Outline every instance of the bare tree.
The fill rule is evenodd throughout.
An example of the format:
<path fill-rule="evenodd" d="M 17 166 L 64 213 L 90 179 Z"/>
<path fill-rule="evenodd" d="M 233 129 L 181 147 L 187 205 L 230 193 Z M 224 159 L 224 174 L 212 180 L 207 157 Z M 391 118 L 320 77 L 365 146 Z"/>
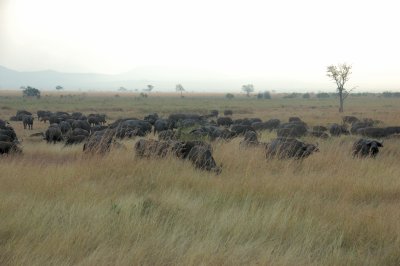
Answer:
<path fill-rule="evenodd" d="M 343 112 L 343 106 L 344 100 L 348 97 L 350 93 L 354 88 L 350 89 L 352 90 L 347 91 L 344 87 L 350 76 L 352 72 L 351 71 L 352 66 L 345 63 L 341 64 L 337 65 L 339 66 L 332 65 L 328 66 L 327 69 L 327 76 L 333 80 L 336 84 L 339 97 L 340 104 L 339 108 L 339 112 Z"/>
<path fill-rule="evenodd" d="M 249 85 L 243 85 L 242 88 L 243 91 L 246 92 L 247 97 L 250 97 L 250 93 L 254 91 L 254 86 L 251 84 L 247 84 Z"/>
<path fill-rule="evenodd" d="M 176 87 L 176 91 L 181 93 L 181 98 L 183 98 L 183 91 L 185 91 L 185 90 L 181 84 L 177 84 Z"/>

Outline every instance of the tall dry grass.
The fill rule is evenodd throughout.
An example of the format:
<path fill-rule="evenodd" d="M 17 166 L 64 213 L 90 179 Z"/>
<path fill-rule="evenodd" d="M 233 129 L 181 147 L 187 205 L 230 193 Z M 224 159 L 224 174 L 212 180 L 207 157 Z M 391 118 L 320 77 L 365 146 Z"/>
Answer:
<path fill-rule="evenodd" d="M 191 265 L 205 264 L 232 265 L 252 264 L 275 265 L 398 265 L 400 261 L 400 212 L 399 208 L 400 196 L 399 166 L 400 144 L 394 140 L 387 141 L 378 159 L 351 159 L 349 147 L 353 138 L 349 137 L 320 142 L 321 152 L 303 161 L 267 161 L 260 149 L 239 150 L 238 140 L 214 144 L 216 161 L 223 164 L 224 171 L 219 176 L 195 170 L 190 163 L 172 158 L 153 160 L 142 160 L 134 157 L 132 141 L 124 143 L 127 150 L 114 150 L 105 157 L 90 157 L 81 153 L 80 147 L 64 148 L 60 145 L 30 144 L 25 146 L 25 156 L 1 158 L 0 187 L 0 265 L 164 265 L 168 264 Z"/>
<path fill-rule="evenodd" d="M 127 149 L 117 149 L 105 156 L 89 156 L 82 153 L 81 145 L 64 148 L 61 144 L 48 145 L 29 134 L 42 131 L 49 125 L 35 123 L 33 131 L 23 130 L 21 123 L 12 123 L 23 140 L 24 155 L 0 157 L 0 265 L 253 265 L 400 265 L 400 164 L 400 141 L 396 139 L 385 140 L 383 149 L 376 159 L 355 159 L 351 157 L 351 145 L 356 137 L 350 136 L 319 141 L 320 152 L 302 161 L 265 160 L 263 149 L 239 149 L 240 139 L 213 144 L 215 160 L 224 167 L 220 176 L 194 169 L 190 163 L 173 158 L 146 160 L 135 158 L 133 150 L 134 140 L 122 142 Z M 239 101 L 226 104 L 236 110 L 249 110 L 252 114 L 240 113 L 235 117 L 258 116 L 264 119 L 275 117 L 285 119 L 292 115 L 298 115 L 311 125 L 339 122 L 340 117 L 328 101 L 314 109 L 315 102 L 299 104 L 287 101 L 284 108 L 274 104 L 264 106 L 259 102 L 246 102 Z M 364 105 L 360 103 L 349 107 L 348 113 L 382 120 L 387 124 L 400 124 L 399 108 L 388 101 L 379 102 L 371 101 Z M 158 103 L 154 100 L 126 110 L 125 115 L 142 115 Z M 13 107 L 2 111 L 2 117 L 22 107 L 22 102 L 14 105 L 0 99 L 1 104 Z M 261 140 L 266 142 L 273 138 L 274 133 L 262 133 Z M 192 108 L 199 108 L 204 100 L 192 100 Z M 100 110 L 103 100 L 95 101 L 94 108 Z M 189 109 L 191 105 L 186 101 L 180 108 Z M 310 142 L 316 142 L 315 138 L 304 138 Z M 118 103 L 112 103 L 106 108 L 113 108 Z"/>

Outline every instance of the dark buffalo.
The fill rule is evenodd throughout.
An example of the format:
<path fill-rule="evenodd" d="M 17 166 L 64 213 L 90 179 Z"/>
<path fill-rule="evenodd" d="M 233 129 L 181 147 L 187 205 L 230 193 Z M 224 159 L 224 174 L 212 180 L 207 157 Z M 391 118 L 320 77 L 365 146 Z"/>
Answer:
<path fill-rule="evenodd" d="M 254 128 L 248 125 L 232 125 L 230 129 L 231 129 L 231 131 L 235 133 L 236 136 L 243 136 L 246 132 L 250 131 L 255 132 Z"/>
<path fill-rule="evenodd" d="M 76 136 L 80 135 L 84 135 L 84 136 L 88 137 L 90 133 L 89 132 L 89 131 L 79 128 L 74 128 L 76 129 L 72 130 L 72 134 L 70 135 Z"/>
<path fill-rule="evenodd" d="M 185 120 L 195 121 L 195 123 L 200 123 L 203 119 L 204 118 L 199 115 L 195 114 L 176 113 L 175 113 L 168 116 L 168 125 L 169 129 L 173 129 L 178 127 L 180 121 Z"/>
<path fill-rule="evenodd" d="M 54 124 L 53 124 L 46 130 L 45 134 L 45 138 L 48 144 L 49 143 L 53 142 L 54 143 L 63 141 L 62 133 L 61 130 L 58 125 Z"/>
<path fill-rule="evenodd" d="M 83 142 L 87 139 L 87 136 L 83 135 L 72 135 L 68 137 L 65 143 L 65 146 L 79 144 Z"/>
<path fill-rule="evenodd" d="M 0 141 L 0 154 L 20 153 L 22 153 L 22 151 L 20 147 L 18 147 L 17 143 L 13 142 Z"/>
<path fill-rule="evenodd" d="M 115 135 L 115 130 L 111 129 L 107 129 L 102 131 L 97 131 L 90 135 L 83 147 L 83 151 L 86 153 L 99 154 L 104 154 L 110 151 L 114 135 Z"/>
<path fill-rule="evenodd" d="M 172 148 L 170 144 L 170 142 L 165 141 L 149 140 L 141 139 L 135 143 L 134 148 L 136 156 L 141 158 L 160 157 L 164 157 L 169 153 L 171 152 Z"/>
<path fill-rule="evenodd" d="M 39 121 L 43 121 L 45 122 L 49 120 L 49 117 L 53 114 L 49 111 L 39 110 L 37 112 L 38 119 Z"/>
<path fill-rule="evenodd" d="M 146 134 L 151 132 L 152 128 L 152 126 L 148 121 L 138 120 L 128 120 L 121 122 L 120 125 L 123 128 L 139 129 L 140 130 Z"/>
<path fill-rule="evenodd" d="M 168 121 L 163 119 L 159 119 L 154 122 L 154 136 L 157 132 L 159 133 L 163 131 L 168 129 Z"/>
<path fill-rule="evenodd" d="M 70 130 L 71 132 L 72 127 L 71 127 L 70 123 L 69 123 L 66 121 L 61 121 L 59 124 L 60 129 L 63 135 L 67 134 Z"/>
<path fill-rule="evenodd" d="M 394 127 L 386 127 L 385 130 L 387 135 L 398 134 L 400 133 L 400 127 L 396 126 Z"/>
<path fill-rule="evenodd" d="M 24 129 L 26 129 L 28 126 L 28 129 L 32 130 L 33 128 L 33 123 L 34 119 L 33 116 L 29 115 L 25 115 L 22 120 Z"/>
<path fill-rule="evenodd" d="M 7 142 L 13 142 L 13 139 L 9 136 L 5 135 L 1 135 L 0 133 L 0 141 Z"/>
<path fill-rule="evenodd" d="M 100 125 L 96 125 L 91 128 L 91 132 L 100 131 L 104 130 L 108 128 L 108 126 Z"/>
<path fill-rule="evenodd" d="M 197 145 L 192 148 L 188 154 L 187 159 L 192 162 L 196 169 L 197 168 L 202 170 L 211 171 L 215 172 L 216 174 L 220 174 L 222 170 L 221 167 L 218 167 L 212 155 L 211 150 L 201 145 Z"/>
<path fill-rule="evenodd" d="M 307 133 L 307 127 L 302 123 L 294 122 L 290 122 L 292 123 L 285 123 L 280 125 L 277 131 L 277 135 L 278 137 L 282 137 L 295 138 L 305 136 Z"/>
<path fill-rule="evenodd" d="M 278 128 L 280 124 L 280 120 L 278 119 L 271 119 L 265 122 L 254 122 L 250 125 L 256 130 L 268 130 L 272 131 L 274 129 Z"/>
<path fill-rule="evenodd" d="M 4 135 L 10 137 L 12 140 L 13 141 L 17 140 L 17 137 L 15 132 L 13 128 L 9 127 L 4 128 L 6 129 L 0 129 L 0 135 Z"/>
<path fill-rule="evenodd" d="M 49 120 L 49 123 L 52 124 L 57 124 L 61 122 L 62 120 L 61 118 L 55 115 L 51 115 L 48 120 Z"/>
<path fill-rule="evenodd" d="M 357 134 L 359 134 L 363 136 L 374 138 L 381 138 L 386 137 L 388 136 L 387 129 L 385 128 L 378 128 L 372 127 L 369 127 L 365 128 L 361 128 L 357 130 Z"/>
<path fill-rule="evenodd" d="M 344 135 L 348 135 L 350 134 L 346 127 L 343 125 L 336 124 L 332 124 L 330 127 L 329 131 L 332 137 L 333 136 L 341 136 L 342 134 Z"/>
<path fill-rule="evenodd" d="M 323 139 L 328 139 L 329 137 L 329 136 L 326 132 L 318 131 L 312 131 L 308 133 L 310 134 L 308 135 L 312 135 L 311 136 Z"/>
<path fill-rule="evenodd" d="M 233 122 L 231 118 L 229 117 L 219 117 L 217 120 L 217 125 L 220 126 L 228 126 L 228 127 L 233 124 Z"/>
<path fill-rule="evenodd" d="M 307 144 L 296 139 L 284 138 L 278 138 L 267 144 L 266 149 L 266 157 L 269 158 L 287 159 L 288 158 L 301 159 L 305 158 L 309 156 L 313 153 L 319 151 L 318 147 L 313 144 Z"/>
<path fill-rule="evenodd" d="M 71 118 L 75 120 L 80 120 L 80 118 L 84 115 L 80 112 L 74 112 L 71 114 Z"/>
<path fill-rule="evenodd" d="M 106 123 L 106 115 L 104 114 L 89 114 L 89 116 L 87 118 L 87 122 L 91 125 L 102 125 Z"/>
<path fill-rule="evenodd" d="M 217 110 L 211 110 L 210 113 L 210 117 L 218 117 L 219 113 L 219 111 Z"/>
<path fill-rule="evenodd" d="M 72 125 L 72 129 L 74 129 L 78 128 L 83 129 L 89 132 L 91 131 L 91 127 L 89 123 L 89 122 L 82 120 L 76 120 L 74 121 L 73 121 Z"/>
<path fill-rule="evenodd" d="M 148 121 L 150 124 L 154 125 L 155 123 L 159 118 L 158 114 L 157 113 L 153 113 L 151 114 L 150 114 L 144 117 L 144 121 Z"/>
<path fill-rule="evenodd" d="M 241 148 L 254 147 L 259 145 L 261 143 L 258 140 L 257 134 L 256 133 L 252 131 L 247 131 L 244 136 L 244 140 L 240 142 L 240 146 Z"/>
<path fill-rule="evenodd" d="M 353 157 L 376 157 L 376 156 L 379 152 L 379 148 L 383 146 L 382 142 L 376 141 L 378 140 L 364 139 L 362 138 L 353 143 Z"/>
<path fill-rule="evenodd" d="M 161 140 L 167 141 L 170 140 L 176 140 L 177 138 L 176 133 L 172 130 L 165 130 L 161 131 L 158 135 L 158 139 Z"/>
<path fill-rule="evenodd" d="M 0 120 L 0 129 L 5 129 L 9 123 L 8 122 L 1 119 Z"/>
<path fill-rule="evenodd" d="M 298 117 L 289 117 L 289 121 L 288 119 L 289 123 L 296 122 L 304 122 Z"/>
<path fill-rule="evenodd" d="M 344 124 L 346 124 L 346 123 L 351 125 L 352 124 L 357 122 L 361 122 L 360 121 L 357 117 L 353 116 L 344 116 L 342 119 Z"/>
<path fill-rule="evenodd" d="M 314 126 L 312 129 L 313 132 L 326 132 L 328 129 L 324 126 Z"/>
<path fill-rule="evenodd" d="M 18 110 L 16 114 L 17 121 L 22 121 L 24 117 L 24 116 L 29 115 L 27 116 L 32 116 L 32 113 L 25 110 Z"/>
<path fill-rule="evenodd" d="M 374 126 L 373 125 L 373 123 L 369 122 L 363 122 L 359 121 L 361 122 L 356 122 L 351 125 L 351 129 L 350 130 L 351 134 L 357 134 L 358 129 L 370 127 Z"/>

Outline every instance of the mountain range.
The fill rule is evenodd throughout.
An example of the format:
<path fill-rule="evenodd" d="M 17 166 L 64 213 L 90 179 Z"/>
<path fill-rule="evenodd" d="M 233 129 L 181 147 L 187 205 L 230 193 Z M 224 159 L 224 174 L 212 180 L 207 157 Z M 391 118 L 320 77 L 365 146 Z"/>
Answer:
<path fill-rule="evenodd" d="M 187 91 L 195 91 L 220 92 L 224 91 L 235 92 L 239 92 L 242 85 L 256 82 L 251 77 L 240 77 L 201 70 L 155 67 L 141 67 L 125 73 L 112 75 L 108 74 L 88 73 L 67 73 L 50 70 L 25 72 L 13 70 L 0 65 L 0 89 L 17 89 L 23 86 L 31 86 L 43 90 L 54 90 L 56 86 L 61 86 L 65 89 L 70 90 L 117 90 L 121 87 L 131 90 L 140 90 L 145 89 L 148 84 L 154 85 L 156 91 L 174 91 L 177 83 L 182 84 Z M 289 79 L 283 80 L 264 80 L 255 83 L 256 91 L 261 91 L 274 89 L 280 91 L 306 91 L 307 86 L 314 86 L 316 85 Z"/>

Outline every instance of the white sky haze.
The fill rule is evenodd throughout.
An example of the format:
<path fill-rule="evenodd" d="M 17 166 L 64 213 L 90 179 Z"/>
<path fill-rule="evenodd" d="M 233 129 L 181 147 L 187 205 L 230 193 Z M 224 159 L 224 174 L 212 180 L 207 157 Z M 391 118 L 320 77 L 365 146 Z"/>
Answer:
<path fill-rule="evenodd" d="M 66 72 L 95 72 L 113 74 L 127 72 L 135 68 L 156 66 L 168 68 L 187 69 L 181 73 L 189 76 L 195 73 L 215 73 L 200 78 L 210 78 L 214 76 L 243 78 L 243 84 L 251 83 L 269 87 L 268 80 L 282 80 L 281 87 L 296 88 L 296 82 L 307 84 L 308 88 L 335 87 L 325 74 L 327 65 L 345 62 L 353 64 L 352 84 L 357 85 L 365 91 L 373 89 L 384 90 L 400 89 L 400 35 L 398 29 L 400 25 L 400 2 L 387 0 L 375 1 L 336 0 L 330 1 L 302 0 L 265 1 L 205 0 L 200 1 L 182 0 L 151 0 L 141 1 L 115 0 L 111 1 L 91 0 L 0 0 L 0 65 L 20 71 L 28 71 L 49 69 Z"/>

